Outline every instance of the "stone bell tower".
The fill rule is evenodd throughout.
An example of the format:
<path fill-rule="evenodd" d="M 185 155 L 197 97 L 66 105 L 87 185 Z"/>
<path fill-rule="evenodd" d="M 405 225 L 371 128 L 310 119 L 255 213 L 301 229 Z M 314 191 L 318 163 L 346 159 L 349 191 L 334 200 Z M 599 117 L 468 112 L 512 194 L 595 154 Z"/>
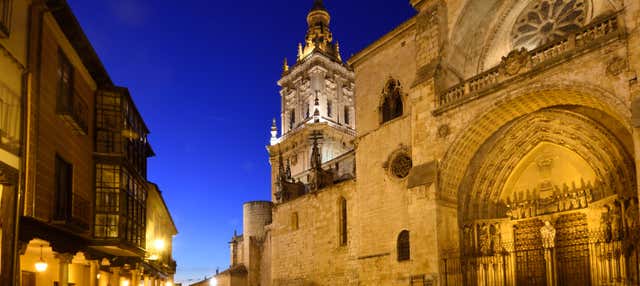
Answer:
<path fill-rule="evenodd" d="M 284 62 L 282 77 L 279 81 L 281 101 L 281 133 L 279 138 L 275 119 L 272 126 L 269 150 L 272 169 L 272 193 L 274 201 L 287 201 L 276 195 L 286 182 L 298 185 L 297 189 L 301 189 L 300 185 L 305 185 L 305 192 L 318 188 L 318 184 L 309 184 L 313 177 L 312 170 L 319 170 L 318 166 L 312 166 L 312 156 L 320 159 L 323 170 L 333 172 L 334 182 L 354 175 L 353 141 L 355 137 L 354 72 L 342 59 L 338 43 L 334 41 L 330 26 L 331 17 L 321 0 L 315 0 L 307 18 L 308 28 L 304 43 L 298 44 L 298 55 L 294 65 L 290 67 L 286 58 Z M 314 150 L 319 154 L 312 154 Z"/>

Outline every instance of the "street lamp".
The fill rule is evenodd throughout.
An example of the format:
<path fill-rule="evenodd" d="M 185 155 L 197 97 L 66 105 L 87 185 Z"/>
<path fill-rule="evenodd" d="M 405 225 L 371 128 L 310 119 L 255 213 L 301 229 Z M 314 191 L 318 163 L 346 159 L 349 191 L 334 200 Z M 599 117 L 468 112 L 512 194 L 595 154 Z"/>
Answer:
<path fill-rule="evenodd" d="M 209 286 L 217 286 L 218 284 L 218 282 L 216 278 L 214 277 L 212 277 L 209 282 Z"/>

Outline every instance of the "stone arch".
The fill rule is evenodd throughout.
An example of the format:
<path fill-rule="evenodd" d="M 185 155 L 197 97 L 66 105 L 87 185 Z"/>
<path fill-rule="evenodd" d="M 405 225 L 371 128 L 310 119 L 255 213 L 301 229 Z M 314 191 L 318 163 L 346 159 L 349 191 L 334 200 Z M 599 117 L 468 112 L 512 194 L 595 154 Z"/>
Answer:
<path fill-rule="evenodd" d="M 505 217 L 508 204 L 518 197 L 536 196 L 536 190 L 545 189 L 552 193 L 578 188 L 594 190 L 593 196 L 595 200 L 616 194 L 626 197 L 635 196 L 635 179 L 634 165 L 627 150 L 618 139 L 601 124 L 586 116 L 576 112 L 565 106 L 545 109 L 523 116 L 507 124 L 494 134 L 474 157 L 463 179 L 459 192 L 463 220 L 472 219 Z M 539 164 L 548 163 L 548 178 L 538 178 L 538 184 L 529 185 L 526 191 L 522 189 L 518 190 L 515 182 L 524 170 L 523 164 L 530 170 L 534 160 Z M 556 176 L 551 175 L 551 165 L 555 165 Z M 564 168 L 560 172 L 564 178 L 558 178 L 558 170 Z M 545 168 L 540 164 L 539 171 Z"/>
<path fill-rule="evenodd" d="M 615 135 L 629 137 L 631 133 L 630 112 L 626 104 L 613 95 L 595 87 L 584 85 L 573 84 L 558 86 L 547 86 L 541 85 L 529 87 L 507 95 L 494 103 L 493 108 L 478 117 L 469 124 L 465 132 L 457 136 L 453 143 L 446 153 L 441 163 L 440 174 L 440 196 L 458 202 L 458 192 L 463 179 L 472 160 L 483 144 L 498 130 L 510 122 L 525 115 L 547 108 L 564 106 L 576 109 L 586 108 L 594 110 L 611 118 L 612 127 L 608 127 Z M 628 140 L 622 140 L 624 146 L 629 146 Z"/>
<path fill-rule="evenodd" d="M 461 4 L 461 11 L 452 17 L 456 18 L 449 30 L 449 40 L 446 55 L 447 66 L 457 68 L 456 72 L 466 78 L 470 77 L 493 67 L 499 63 L 502 56 L 506 56 L 511 51 L 517 48 L 511 43 L 512 31 L 518 19 L 534 0 L 517 0 L 513 1 L 499 0 L 468 0 Z M 589 3 L 586 13 L 584 25 L 599 17 L 619 10 L 621 6 L 613 1 L 599 0 L 580 0 Z"/>

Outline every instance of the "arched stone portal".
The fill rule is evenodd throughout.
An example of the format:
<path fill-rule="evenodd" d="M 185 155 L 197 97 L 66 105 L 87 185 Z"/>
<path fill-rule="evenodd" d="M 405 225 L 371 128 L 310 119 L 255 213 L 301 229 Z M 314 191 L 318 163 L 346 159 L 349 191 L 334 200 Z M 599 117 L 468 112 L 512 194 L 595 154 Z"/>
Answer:
<path fill-rule="evenodd" d="M 605 283 L 639 283 L 638 256 L 638 215 L 637 194 L 632 137 L 625 124 L 618 120 L 614 105 L 599 105 L 611 98 L 603 97 L 597 98 L 585 93 L 570 92 L 548 91 L 516 97 L 496 105 L 496 109 L 485 114 L 458 138 L 443 161 L 441 190 L 445 195 L 448 190 L 456 193 L 460 238 L 458 258 L 444 253 L 447 265 L 443 268 L 446 285 L 601 285 Z"/>

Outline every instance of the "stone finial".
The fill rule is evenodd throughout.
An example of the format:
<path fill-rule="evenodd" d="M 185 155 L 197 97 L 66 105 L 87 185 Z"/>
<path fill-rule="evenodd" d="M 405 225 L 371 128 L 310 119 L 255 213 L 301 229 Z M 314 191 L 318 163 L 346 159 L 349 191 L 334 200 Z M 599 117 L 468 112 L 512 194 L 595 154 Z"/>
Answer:
<path fill-rule="evenodd" d="M 287 58 L 285 56 L 283 63 L 283 73 L 287 73 L 289 71 L 289 67 Z"/>

